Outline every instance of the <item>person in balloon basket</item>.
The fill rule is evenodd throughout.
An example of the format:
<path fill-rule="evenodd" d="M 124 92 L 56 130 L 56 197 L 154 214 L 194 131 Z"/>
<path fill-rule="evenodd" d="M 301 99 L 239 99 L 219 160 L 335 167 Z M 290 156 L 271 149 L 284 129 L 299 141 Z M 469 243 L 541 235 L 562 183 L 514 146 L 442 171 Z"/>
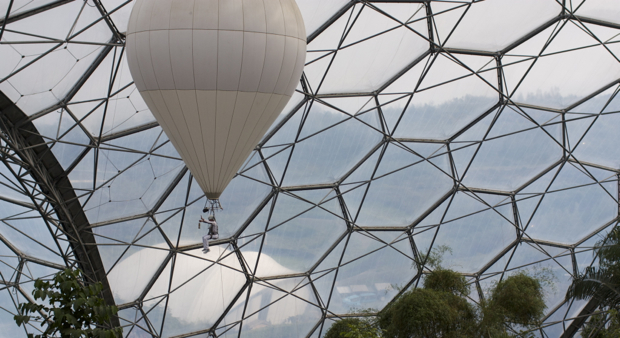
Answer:
<path fill-rule="evenodd" d="M 212 239 L 219 239 L 218 226 L 214 216 L 210 215 L 206 221 L 201 215 L 198 226 L 200 230 L 200 223 L 205 223 L 209 224 L 209 230 L 208 234 L 202 237 L 203 243 L 203 253 L 207 253 L 210 251 L 209 246 L 209 240 Z"/>

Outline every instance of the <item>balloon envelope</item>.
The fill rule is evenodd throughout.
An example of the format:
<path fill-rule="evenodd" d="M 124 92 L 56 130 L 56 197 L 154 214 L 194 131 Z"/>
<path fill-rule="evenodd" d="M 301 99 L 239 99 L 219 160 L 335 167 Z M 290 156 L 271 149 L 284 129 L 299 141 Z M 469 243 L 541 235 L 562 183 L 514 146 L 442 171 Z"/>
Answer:
<path fill-rule="evenodd" d="M 294 0 L 137 0 L 130 16 L 126 41 L 128 64 L 135 83 L 146 103 L 208 198 L 217 199 L 265 133 L 286 105 L 298 84 L 304 66 L 306 49 L 306 35 L 302 16 Z"/>

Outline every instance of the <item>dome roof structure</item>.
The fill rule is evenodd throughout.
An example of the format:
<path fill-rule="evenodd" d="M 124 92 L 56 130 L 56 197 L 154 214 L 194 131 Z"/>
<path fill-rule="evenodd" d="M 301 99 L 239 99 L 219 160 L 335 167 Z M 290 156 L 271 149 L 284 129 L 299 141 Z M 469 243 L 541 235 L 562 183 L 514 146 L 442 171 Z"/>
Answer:
<path fill-rule="evenodd" d="M 564 300 L 572 277 L 594 263 L 591 247 L 619 221 L 620 132 L 620 8 L 614 0 L 547 0 L 427 1 L 297 0 L 306 28 L 308 45 L 305 68 L 294 95 L 219 199 L 225 209 L 217 214 L 220 236 L 206 256 L 200 252 L 203 230 L 196 227 L 207 199 L 138 93 L 129 71 L 124 46 L 132 0 L 0 0 L 0 323 L 7 336 L 22 337 L 41 329 L 36 322 L 24 329 L 13 324 L 17 304 L 29 300 L 35 278 L 46 278 L 65 266 L 82 268 L 88 279 L 104 283 L 106 302 L 119 306 L 119 323 L 128 337 L 321 337 L 338 317 L 377 312 L 404 290 L 415 287 L 432 267 L 425 262 L 429 254 L 440 258 L 442 266 L 464 274 L 471 286 L 471 302 L 479 302 L 493 284 L 518 271 L 546 274 L 552 282 L 546 287 L 546 315 L 538 336 L 572 338 L 596 303 Z"/>

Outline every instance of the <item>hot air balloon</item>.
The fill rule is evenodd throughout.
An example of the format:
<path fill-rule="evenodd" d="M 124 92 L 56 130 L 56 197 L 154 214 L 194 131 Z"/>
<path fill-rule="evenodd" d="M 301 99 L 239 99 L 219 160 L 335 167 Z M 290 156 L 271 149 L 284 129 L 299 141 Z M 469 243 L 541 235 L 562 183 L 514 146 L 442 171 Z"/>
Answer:
<path fill-rule="evenodd" d="M 209 200 L 216 201 L 257 144 L 288 102 L 299 82 L 305 61 L 306 47 L 306 34 L 302 16 L 294 0 L 137 0 L 130 16 L 126 39 L 127 58 L 130 71 L 139 92 Z"/>

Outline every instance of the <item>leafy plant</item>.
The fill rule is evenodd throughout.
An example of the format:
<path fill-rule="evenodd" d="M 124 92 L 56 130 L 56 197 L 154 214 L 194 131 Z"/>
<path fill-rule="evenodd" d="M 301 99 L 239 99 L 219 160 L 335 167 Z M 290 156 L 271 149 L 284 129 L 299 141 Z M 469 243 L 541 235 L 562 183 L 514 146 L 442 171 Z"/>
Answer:
<path fill-rule="evenodd" d="M 620 307 L 620 227 L 616 226 L 605 238 L 595 244 L 594 253 L 599 259 L 599 268 L 589 267 L 585 269 L 584 273 L 576 277 L 567 292 L 566 299 L 593 299 L 598 302 L 599 306 L 598 308 L 601 313 L 592 316 L 584 327 L 582 337 L 594 337 L 599 338 L 616 337 L 620 336 L 620 319 L 617 314 Z"/>
<path fill-rule="evenodd" d="M 470 292 L 467 282 L 464 276 L 452 270 L 440 268 L 438 268 L 427 275 L 424 284 L 424 288 L 432 290 L 447 292 L 459 296 L 468 296 Z"/>
<path fill-rule="evenodd" d="M 379 324 L 386 337 L 411 338 L 442 337 L 476 337 L 475 333 L 476 313 L 472 305 L 464 298 L 449 292 L 427 289 L 415 289 L 405 293 L 396 301 L 379 313 Z"/>
<path fill-rule="evenodd" d="M 583 328 L 581 335 L 584 338 L 615 338 L 620 337 L 620 315 L 618 311 L 613 309 L 607 311 L 598 313 L 590 317 L 590 319 Z"/>
<path fill-rule="evenodd" d="M 67 269 L 56 274 L 51 282 L 37 279 L 34 284 L 35 289 L 32 293 L 35 300 L 47 301 L 49 306 L 27 302 L 19 305 L 19 314 L 14 316 L 14 319 L 19 326 L 28 324 L 31 319 L 42 320 L 41 326 L 46 327 L 42 335 L 28 334 L 29 338 L 41 338 L 56 337 L 59 333 L 62 337 L 77 338 L 87 337 L 100 338 L 122 338 L 122 327 L 111 328 L 110 321 L 112 317 L 117 315 L 118 310 L 116 306 L 108 306 L 100 296 L 103 288 L 101 283 L 85 285 L 81 278 L 81 270 L 75 270 Z M 30 313 L 37 314 L 31 317 Z"/>
<path fill-rule="evenodd" d="M 488 338 L 533 337 L 532 333 L 524 332 L 515 333 L 508 331 L 509 325 L 514 324 L 530 327 L 540 323 L 546 307 L 544 300 L 544 286 L 553 286 L 553 280 L 549 276 L 549 271 L 542 270 L 532 275 L 527 271 L 514 274 L 494 285 L 490 292 L 490 297 L 477 306 L 467 299 L 470 289 L 465 277 L 458 272 L 441 267 L 442 257 L 445 252 L 452 252 L 448 246 L 441 246 L 434 249 L 426 256 L 420 256 L 416 264 L 433 268 L 425 277 L 422 288 L 417 288 L 406 292 L 378 313 L 376 321 L 373 325 L 375 331 L 364 330 L 371 321 L 347 318 L 334 324 L 327 333 L 326 338 L 373 338 L 377 337 L 394 338 L 419 338 L 484 337 Z"/>
<path fill-rule="evenodd" d="M 491 287 L 489 299 L 482 301 L 480 305 L 481 319 L 479 325 L 480 335 L 488 338 L 505 337 L 534 337 L 533 334 L 527 332 L 511 333 L 507 332 L 508 325 L 515 324 L 528 328 L 534 327 L 538 325 L 543 317 L 546 306 L 544 302 L 544 290 L 543 285 L 551 283 L 549 278 L 543 276 L 535 277 L 523 271 L 510 276 Z"/>
<path fill-rule="evenodd" d="M 567 292 L 566 299 L 588 299 L 593 298 L 599 301 L 602 307 L 609 306 L 617 308 L 620 303 L 620 227 L 616 226 L 605 238 L 597 243 L 594 249 L 594 254 L 599 257 L 599 268 L 592 267 L 588 267 L 583 274 L 576 277 Z"/>
<path fill-rule="evenodd" d="M 380 330 L 377 326 L 374 320 L 370 319 L 350 318 L 345 318 L 334 323 L 327 332 L 324 338 L 376 338 L 381 336 Z"/>
<path fill-rule="evenodd" d="M 497 284 L 493 290 L 490 302 L 492 309 L 502 316 L 504 321 L 521 325 L 526 326 L 537 324 L 544 315 L 544 311 L 546 307 L 544 300 L 544 292 L 541 284 L 537 279 L 522 272 L 510 276 Z"/>

